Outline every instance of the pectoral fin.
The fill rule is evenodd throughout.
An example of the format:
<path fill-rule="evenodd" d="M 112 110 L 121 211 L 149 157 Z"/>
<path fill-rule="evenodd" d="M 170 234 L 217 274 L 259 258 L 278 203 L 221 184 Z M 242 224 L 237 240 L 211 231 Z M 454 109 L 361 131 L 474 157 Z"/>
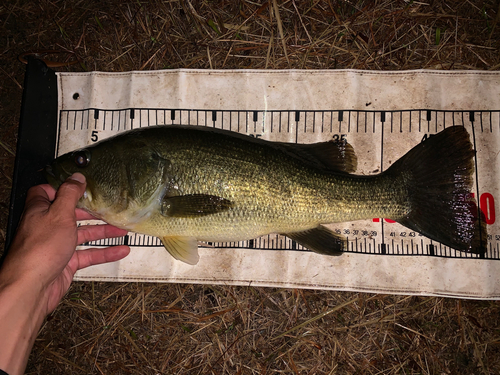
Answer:
<path fill-rule="evenodd" d="M 227 210 L 232 207 L 232 202 L 224 198 L 212 195 L 200 194 L 194 194 L 188 195 L 166 197 L 163 198 L 161 206 L 161 214 L 165 216 L 174 217 L 196 217 L 208 215 Z"/>
<path fill-rule="evenodd" d="M 184 262 L 191 265 L 195 265 L 199 262 L 198 248 L 198 244 L 196 238 L 192 237 L 164 237 L 160 239 L 168 252 L 176 259 Z"/>
<path fill-rule="evenodd" d="M 340 256 L 347 248 L 347 242 L 345 238 L 332 232 L 332 231 L 322 226 L 305 231 L 290 233 L 283 234 L 305 247 L 317 253 L 332 256 Z"/>

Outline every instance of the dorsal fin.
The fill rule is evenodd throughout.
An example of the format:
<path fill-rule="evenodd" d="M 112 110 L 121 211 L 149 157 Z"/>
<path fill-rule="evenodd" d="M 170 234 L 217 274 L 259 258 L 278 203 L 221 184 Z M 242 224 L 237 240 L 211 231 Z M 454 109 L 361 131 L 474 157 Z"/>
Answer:
<path fill-rule="evenodd" d="M 309 144 L 279 143 L 276 144 L 289 154 L 300 159 L 310 165 L 316 168 L 325 169 L 337 172 L 353 173 L 357 167 L 357 158 L 353 148 L 348 142 L 340 142 L 331 140 L 332 141 Z"/>

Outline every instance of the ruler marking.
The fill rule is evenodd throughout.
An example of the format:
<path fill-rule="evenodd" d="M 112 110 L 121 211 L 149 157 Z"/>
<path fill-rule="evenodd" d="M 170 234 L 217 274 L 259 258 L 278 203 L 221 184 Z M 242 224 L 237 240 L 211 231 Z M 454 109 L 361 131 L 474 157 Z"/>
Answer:
<path fill-rule="evenodd" d="M 70 111 L 66 112 L 66 130 L 69 130 L 69 125 L 70 121 L 69 119 L 70 113 L 68 112 Z"/>
<path fill-rule="evenodd" d="M 73 117 L 73 121 L 74 125 L 73 126 L 74 130 L 76 130 L 77 118 L 77 116 L 79 112 L 76 112 Z"/>
<path fill-rule="evenodd" d="M 103 111 L 103 117 L 102 130 L 105 131 L 106 129 L 106 125 L 107 111 Z"/>
<path fill-rule="evenodd" d="M 477 155 L 476 138 L 475 131 L 474 112 L 471 111 L 469 114 L 471 124 L 473 143 L 474 150 L 475 152 L 474 157 L 475 171 L 476 189 L 477 203 L 478 201 L 477 208 L 477 213 L 479 224 L 479 234 L 480 238 L 483 238 L 483 235 L 481 227 L 481 222 L 482 218 L 480 205 L 480 201 L 479 178 L 479 173 L 477 159 Z M 485 254 L 481 254 L 481 258 L 484 258 Z"/>
<path fill-rule="evenodd" d="M 393 133 L 399 117 L 399 128 L 401 133 L 405 132 L 409 133 L 417 131 L 422 132 L 425 127 L 423 121 L 427 121 L 427 132 L 432 127 L 436 132 L 452 125 L 471 127 L 473 146 L 477 156 L 474 158 L 475 168 L 478 171 L 478 146 L 482 145 L 478 137 L 482 134 L 500 130 L 500 111 L 443 111 L 422 109 L 418 110 L 376 111 L 328 110 L 324 111 L 303 111 L 262 111 L 262 133 L 266 132 L 270 123 L 271 133 L 277 130 L 284 131 L 282 127 L 286 122 L 290 136 L 295 131 L 295 142 L 302 141 L 301 124 L 304 120 L 303 134 L 332 132 L 335 128 L 333 118 L 336 113 L 339 133 L 351 133 L 351 125 L 356 121 L 356 127 L 352 128 L 352 132 L 370 134 L 368 129 L 372 129 L 372 134 L 380 133 L 380 172 L 386 171 L 384 153 L 389 153 L 390 138 L 386 139 L 388 129 Z M 401 237 L 404 233 L 396 233 L 396 237 L 391 236 L 388 242 L 385 233 L 385 226 L 392 227 L 384 219 L 380 217 L 380 237 L 374 235 L 376 227 L 368 223 L 365 231 L 362 224 L 353 228 L 345 251 L 349 252 L 408 256 L 415 255 L 427 255 L 445 257 L 475 259 L 481 257 L 476 254 L 460 252 L 429 240 L 423 236 L 419 240 L 412 238 L 412 232 L 406 231 L 406 238 Z M 94 129 L 117 133 L 127 129 L 129 121 L 132 130 L 136 119 L 136 109 L 105 110 L 92 108 L 73 111 L 60 111 L 59 132 L 88 129 L 92 112 L 94 119 Z M 253 121 L 253 132 L 257 133 L 260 110 L 240 111 L 192 110 L 187 110 L 187 123 L 191 124 L 194 117 L 191 112 L 196 112 L 196 125 L 210 126 L 210 118 L 212 127 L 233 130 L 236 121 L 238 130 L 243 130 L 243 123 L 248 131 Z M 266 236 L 250 241 L 219 243 L 220 247 L 238 247 L 258 249 L 286 249 L 302 251 L 302 247 L 290 240 L 277 236 Z M 168 124 L 167 113 L 177 122 L 184 123 L 186 119 L 182 109 L 149 109 L 143 108 L 139 110 L 139 127 Z M 134 235 L 120 239 L 101 240 L 95 243 L 112 245 L 127 242 L 132 246 L 161 246 L 160 241 L 154 237 Z M 500 258 L 498 235 L 493 231 L 488 244 L 488 251 L 482 258 L 495 259 Z M 475 174 L 475 188 L 478 200 L 478 210 L 481 210 L 480 191 L 481 171 Z M 349 116 L 346 130 L 345 123 L 345 113 Z M 56 150 L 60 150 L 59 139 L 64 137 L 59 136 Z M 389 124 L 388 114 L 390 114 L 390 127 L 384 126 Z M 295 121 L 295 127 L 291 127 L 291 121 Z M 340 226 L 343 232 L 348 228 Z M 271 119 L 267 120 L 269 114 Z M 312 131 L 307 130 L 312 127 Z"/>
<path fill-rule="evenodd" d="M 299 127 L 297 116 L 297 112 L 295 112 L 295 141 L 296 145 L 298 142 L 298 130 L 299 132 L 298 125 Z"/>
<path fill-rule="evenodd" d="M 381 124 L 381 139 L 380 164 L 380 170 L 381 174 L 384 170 L 384 166 L 383 164 L 384 158 L 383 159 L 384 152 L 384 121 L 382 121 Z M 380 221 L 381 225 L 382 247 L 385 255 L 385 239 L 384 224 L 384 220 L 382 217 Z M 374 122 L 374 128 L 375 126 L 375 120 Z M 382 119 L 382 114 L 381 116 L 381 121 Z M 385 117 L 384 115 L 384 119 L 385 121 Z"/>
<path fill-rule="evenodd" d="M 432 119 L 431 116 L 431 112 L 429 109 L 427 112 L 427 118 L 426 116 L 427 122 L 427 132 L 430 133 L 431 119 Z"/>

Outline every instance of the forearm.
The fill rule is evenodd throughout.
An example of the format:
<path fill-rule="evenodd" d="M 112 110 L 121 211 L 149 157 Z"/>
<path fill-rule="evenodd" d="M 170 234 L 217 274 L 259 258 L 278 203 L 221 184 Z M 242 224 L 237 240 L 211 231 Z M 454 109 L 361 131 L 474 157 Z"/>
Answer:
<path fill-rule="evenodd" d="M 28 358 L 36 337 L 45 317 L 44 312 L 43 301 L 40 297 L 39 285 L 30 285 L 22 281 L 18 281 L 7 283 L 0 279 L 0 331 L 2 335 L 0 342 L 0 368 L 10 375 L 23 374 L 25 369 Z"/>

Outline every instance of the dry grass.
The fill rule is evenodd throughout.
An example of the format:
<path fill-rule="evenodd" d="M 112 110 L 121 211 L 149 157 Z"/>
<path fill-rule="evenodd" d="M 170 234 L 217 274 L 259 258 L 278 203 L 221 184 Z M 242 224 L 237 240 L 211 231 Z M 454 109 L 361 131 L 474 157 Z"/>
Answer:
<path fill-rule="evenodd" d="M 30 374 L 327 374 L 500 374 L 500 303 L 436 298 L 375 295 L 355 293 L 244 287 L 153 284 L 81 283 L 74 284 L 62 304 L 47 320 L 37 341 L 27 370 Z M 119 71 L 180 68 L 333 69 L 500 69 L 500 1 L 455 0 L 449 1 L 336 1 L 332 0 L 244 1 L 143 1 L 139 0 L 117 1 L 8 0 L 0 5 L 1 40 L 0 45 L 0 130 L 0 242 L 4 241 L 24 67 L 15 60 L 19 53 L 32 50 L 55 49 L 70 51 L 79 57 L 81 64 L 59 69 Z"/>

